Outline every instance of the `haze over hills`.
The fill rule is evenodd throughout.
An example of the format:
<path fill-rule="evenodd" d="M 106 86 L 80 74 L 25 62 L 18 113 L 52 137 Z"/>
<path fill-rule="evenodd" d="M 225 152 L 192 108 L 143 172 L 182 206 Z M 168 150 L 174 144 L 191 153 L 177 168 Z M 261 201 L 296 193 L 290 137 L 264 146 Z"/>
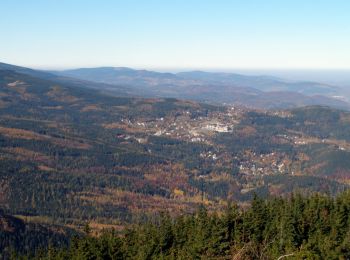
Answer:
<path fill-rule="evenodd" d="M 350 105 L 347 101 L 341 88 L 325 84 L 314 82 L 293 82 L 269 76 L 248 76 L 230 73 L 214 73 L 198 71 L 175 73 L 165 73 L 143 70 L 135 70 L 128 68 L 118 67 L 120 68 L 107 67 L 61 71 L 40 71 L 12 65 L 0 63 L 0 69 L 7 69 L 44 79 L 51 79 L 63 83 L 67 83 L 71 85 L 96 89 L 120 96 L 159 97 L 170 97 L 208 102 L 218 104 L 238 104 L 253 108 L 274 109 L 298 107 L 308 105 L 325 105 L 342 109 L 350 109 Z"/>
<path fill-rule="evenodd" d="M 128 68 L 100 67 L 102 68 L 88 68 L 51 72 L 59 75 L 108 84 L 113 85 L 113 84 L 126 86 L 135 91 L 144 95 L 152 95 L 210 101 L 220 103 L 236 103 L 252 107 L 263 108 L 287 108 L 306 105 L 313 105 L 317 104 L 349 109 L 349 104 L 344 100 L 348 100 L 343 95 L 341 88 L 316 82 L 292 81 L 269 76 L 249 76 L 231 73 L 214 73 L 199 71 L 172 73 L 162 73 L 144 70 L 135 70 Z M 109 89 L 113 91 L 113 87 Z"/>

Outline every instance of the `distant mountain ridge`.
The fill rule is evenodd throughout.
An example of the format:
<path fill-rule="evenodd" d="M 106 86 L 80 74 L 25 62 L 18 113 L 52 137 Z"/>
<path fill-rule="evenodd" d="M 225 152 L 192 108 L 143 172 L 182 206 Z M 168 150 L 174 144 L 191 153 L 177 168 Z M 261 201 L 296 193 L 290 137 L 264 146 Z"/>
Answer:
<path fill-rule="evenodd" d="M 307 95 L 324 94 L 335 94 L 339 89 L 339 88 L 325 84 L 315 82 L 295 81 L 287 81 L 277 77 L 261 75 L 262 76 L 248 76 L 240 74 L 232 73 L 219 73 L 211 72 L 195 71 L 190 72 L 184 72 L 175 74 L 183 78 L 202 80 L 204 80 L 213 84 L 231 85 L 235 85 L 245 87 L 250 87 L 255 88 L 262 91 L 287 91 L 296 92 Z"/>
<path fill-rule="evenodd" d="M 339 88 L 330 85 L 315 82 L 295 81 L 289 81 L 271 76 L 250 76 L 234 73 L 208 72 L 200 71 L 194 71 L 174 73 L 164 73 L 145 70 L 136 70 L 124 67 L 100 67 L 96 68 L 83 68 L 58 72 L 53 70 L 53 73 L 66 76 L 103 83 L 114 84 L 118 83 L 134 85 L 147 84 L 151 86 L 171 84 L 176 85 L 182 85 L 183 83 L 197 85 L 207 85 L 211 84 L 255 88 L 262 91 L 288 91 L 301 93 L 306 95 L 327 94 L 336 94 Z"/>
<path fill-rule="evenodd" d="M 0 62 L 0 70 L 4 70 L 18 73 L 27 75 L 41 79 L 47 80 L 51 80 L 59 83 L 68 84 L 75 87 L 84 87 L 88 88 L 104 90 L 110 87 L 106 84 L 74 78 L 75 77 L 67 77 L 46 71 L 32 69 L 24 67 L 3 63 Z M 121 86 L 116 87 L 115 85 L 112 85 L 114 94 L 125 96 L 129 95 L 128 89 L 126 89 Z"/>
<path fill-rule="evenodd" d="M 99 68 L 84 68 L 57 72 L 57 71 L 52 72 L 59 75 L 70 77 L 112 85 L 116 84 L 126 86 L 141 95 L 163 97 L 171 97 L 221 103 L 236 103 L 251 107 L 272 109 L 279 108 L 288 108 L 309 105 L 326 105 L 338 108 L 349 109 L 349 104 L 343 100 L 336 99 L 334 96 L 341 96 L 341 90 L 337 87 L 326 84 L 314 82 L 296 81 L 289 81 L 270 76 L 249 76 L 233 73 L 224 73 L 196 71 L 173 73 L 164 73 L 145 70 L 138 70 L 122 67 L 101 67 Z M 113 91 L 113 88 L 108 89 Z"/>
<path fill-rule="evenodd" d="M 341 89 L 337 87 L 325 84 L 315 82 L 295 81 L 284 80 L 276 77 L 268 76 L 249 76 L 233 73 L 229 73 L 196 71 L 173 73 L 167 73 L 144 70 L 137 70 L 125 67 L 111 67 L 83 68 L 61 71 L 40 71 L 12 65 L 8 64 L 0 63 L 0 69 L 11 70 L 21 73 L 44 79 L 48 79 L 81 87 L 86 87 L 95 89 L 119 96 L 154 97 L 170 97 L 175 98 L 209 102 L 219 104 L 225 103 L 230 104 L 240 104 L 248 107 L 268 109 L 280 109 L 297 107 L 311 105 L 324 105 L 342 109 L 350 110 L 350 105 L 345 98 L 341 99 L 342 95 Z"/>

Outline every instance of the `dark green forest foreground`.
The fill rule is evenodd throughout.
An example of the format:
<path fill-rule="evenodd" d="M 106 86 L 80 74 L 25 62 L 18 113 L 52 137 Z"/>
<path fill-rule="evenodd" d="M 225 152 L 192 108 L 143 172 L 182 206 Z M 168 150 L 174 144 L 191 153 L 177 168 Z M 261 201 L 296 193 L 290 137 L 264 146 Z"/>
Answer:
<path fill-rule="evenodd" d="M 350 192 L 345 192 L 334 198 L 322 195 L 314 195 L 307 197 L 292 195 L 288 198 L 272 198 L 265 201 L 255 196 L 249 208 L 243 209 L 231 205 L 223 214 L 212 214 L 207 212 L 205 208 L 200 208 L 195 214 L 181 216 L 173 219 L 166 214 L 161 215 L 157 221 L 150 222 L 132 227 L 119 234 L 109 231 L 98 237 L 90 236 L 87 228 L 87 235 L 80 238 L 76 237 L 72 239 L 69 247 L 51 247 L 47 250 L 37 250 L 35 258 L 40 259 L 277 259 L 282 256 L 286 259 L 350 259 L 350 233 L 349 229 L 350 219 Z"/>

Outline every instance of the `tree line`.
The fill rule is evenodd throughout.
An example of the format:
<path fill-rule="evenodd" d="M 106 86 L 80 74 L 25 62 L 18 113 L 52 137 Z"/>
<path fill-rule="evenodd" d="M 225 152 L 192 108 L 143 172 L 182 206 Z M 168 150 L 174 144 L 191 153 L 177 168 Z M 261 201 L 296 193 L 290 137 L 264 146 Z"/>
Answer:
<path fill-rule="evenodd" d="M 35 259 L 277 259 L 281 257 L 288 259 L 350 259 L 350 192 L 346 191 L 336 197 L 316 194 L 306 197 L 293 194 L 285 198 L 272 198 L 264 200 L 254 195 L 249 207 L 228 206 L 225 212 L 210 212 L 204 207 L 199 208 L 194 214 L 178 216 L 174 218 L 166 213 L 161 214 L 155 220 L 129 227 L 120 234 L 113 230 L 104 232 L 99 236 L 92 235 L 86 226 L 86 236 L 73 238 L 69 246 L 64 248 L 50 247 L 46 250 L 38 250 L 31 257 Z"/>

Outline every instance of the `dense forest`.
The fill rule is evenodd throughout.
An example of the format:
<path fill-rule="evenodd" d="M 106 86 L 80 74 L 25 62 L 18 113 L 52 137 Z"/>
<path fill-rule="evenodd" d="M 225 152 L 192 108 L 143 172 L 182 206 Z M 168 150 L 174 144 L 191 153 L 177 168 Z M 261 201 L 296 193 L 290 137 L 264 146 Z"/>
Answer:
<path fill-rule="evenodd" d="M 68 247 L 56 247 L 51 245 L 45 250 L 38 248 L 35 253 L 25 255 L 23 259 L 31 258 L 38 259 L 281 259 L 282 255 L 290 259 L 348 259 L 350 255 L 350 192 L 346 191 L 335 198 L 329 196 L 316 194 L 308 197 L 293 194 L 287 198 L 276 197 L 264 200 L 255 196 L 252 200 L 249 207 L 243 208 L 233 205 L 228 206 L 222 213 L 209 213 L 205 207 L 201 207 L 194 213 L 190 215 L 184 215 L 173 218 L 166 213 L 161 214 L 152 221 L 137 225 L 133 225 L 121 232 L 107 231 L 98 236 L 93 235 L 87 225 L 85 229 L 85 235 L 81 237 L 74 236 Z M 13 253 L 13 257 L 20 256 Z"/>

